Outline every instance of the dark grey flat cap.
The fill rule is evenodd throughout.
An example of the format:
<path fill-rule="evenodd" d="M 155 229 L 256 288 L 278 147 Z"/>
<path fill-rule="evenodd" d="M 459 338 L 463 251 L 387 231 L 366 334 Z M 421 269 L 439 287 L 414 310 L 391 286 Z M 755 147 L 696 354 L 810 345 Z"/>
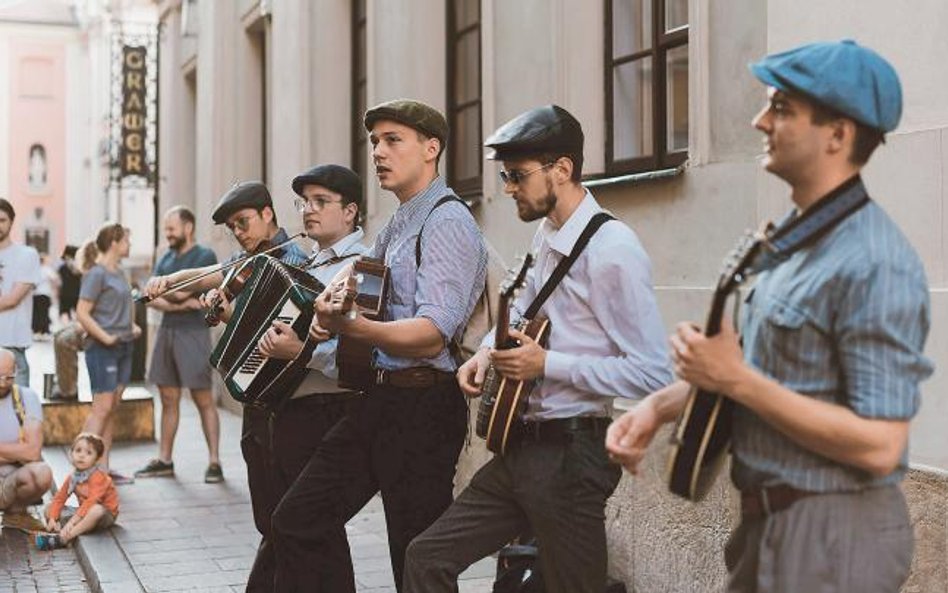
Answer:
<path fill-rule="evenodd" d="M 327 164 L 314 167 L 296 176 L 292 182 L 292 190 L 301 197 L 304 186 L 309 184 L 318 185 L 337 193 L 343 196 L 347 202 L 356 203 L 362 210 L 362 190 L 363 184 L 358 175 L 347 167 L 333 164 Z"/>
<path fill-rule="evenodd" d="M 524 112 L 501 126 L 487 138 L 484 145 L 489 148 L 493 148 L 495 152 L 490 158 L 496 160 L 508 160 L 526 155 L 550 152 L 583 153 L 584 136 L 580 123 L 566 110 L 556 105 L 547 105 Z"/>
<path fill-rule="evenodd" d="M 272 199 L 265 185 L 259 181 L 246 181 L 237 183 L 222 196 L 212 215 L 213 220 L 215 224 L 224 224 L 228 217 L 234 213 L 243 209 L 250 208 L 258 209 L 268 206 L 272 208 Z"/>

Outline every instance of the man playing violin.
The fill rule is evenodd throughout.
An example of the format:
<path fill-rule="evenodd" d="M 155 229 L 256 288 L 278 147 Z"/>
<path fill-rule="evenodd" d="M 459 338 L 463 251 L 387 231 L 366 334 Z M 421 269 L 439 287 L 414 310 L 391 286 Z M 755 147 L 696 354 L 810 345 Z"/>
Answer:
<path fill-rule="evenodd" d="M 539 557 L 547 592 L 556 593 L 596 593 L 606 590 L 605 502 L 619 482 L 620 469 L 610 465 L 603 443 L 615 397 L 639 398 L 672 380 L 663 327 L 653 291 L 649 258 L 632 229 L 606 215 L 594 197 L 581 183 L 584 137 L 580 123 L 565 109 L 550 105 L 529 110 L 501 126 L 484 142 L 504 168 L 499 172 L 506 193 L 514 200 L 519 218 L 525 223 L 540 220 L 531 249 L 537 260 L 512 308 L 511 319 L 548 317 L 551 328 L 546 348 L 522 331 L 509 331 L 517 346 L 495 350 L 491 332 L 478 352 L 458 370 L 457 380 L 465 395 L 479 397 L 489 364 L 507 380 L 527 381 L 530 391 L 519 439 L 481 468 L 447 511 L 409 546 L 405 567 L 405 593 L 449 593 L 457 590 L 457 577 L 466 567 L 528 531 L 539 541 Z M 562 261 L 573 262 L 536 312 L 531 305 Z M 592 237 L 574 260 L 571 255 L 589 231 Z"/>
<path fill-rule="evenodd" d="M 310 371 L 292 396 L 273 415 L 271 422 L 271 485 L 274 504 L 278 503 L 313 455 L 327 432 L 357 404 L 358 393 L 337 387 L 336 346 L 339 341 L 316 323 L 310 327 L 310 338 L 318 343 L 308 365 Z M 363 209 L 363 184 L 357 174 L 345 167 L 329 164 L 314 167 L 295 177 L 291 185 L 297 196 L 295 206 L 302 215 L 306 234 L 315 241 L 308 271 L 324 285 L 328 285 L 337 272 L 367 250 L 361 242 L 364 232 L 358 223 Z M 354 577 L 344 525 L 339 525 L 335 533 L 327 534 L 325 583 L 330 591 L 354 591 Z M 295 359 L 304 344 L 289 325 L 274 319 L 271 328 L 260 338 L 259 347 L 262 354 L 273 358 Z M 248 583 L 248 591 L 271 591 L 273 586 L 274 562 L 272 543 L 265 538 L 256 558 Z"/>
<path fill-rule="evenodd" d="M 361 339 L 375 346 L 373 382 L 354 411 L 334 426 L 272 515 L 277 567 L 276 592 L 353 593 L 353 586 L 342 587 L 328 580 L 336 558 L 326 552 L 337 532 L 380 490 L 382 495 L 396 588 L 401 589 L 404 552 L 411 539 L 432 523 L 451 502 L 455 468 L 465 435 L 467 406 L 454 378 L 456 365 L 447 347 L 464 325 L 484 287 L 487 257 L 482 235 L 469 211 L 447 186 L 437 169 L 449 129 L 442 113 L 418 101 L 396 100 L 371 108 L 364 117 L 380 187 L 394 193 L 400 205 L 381 231 L 368 255 L 383 260 L 388 267 L 391 285 L 384 309 L 385 321 L 372 321 L 358 313 L 354 319 L 336 312 L 329 301 L 330 289 L 317 302 L 318 324 L 334 333 Z M 436 204 L 449 195 L 452 199 L 435 209 Z"/>
<path fill-rule="evenodd" d="M 183 388 L 187 388 L 198 410 L 209 453 L 209 462 L 205 475 L 205 482 L 214 483 L 224 480 L 219 455 L 219 417 L 212 391 L 212 369 L 208 359 L 211 352 L 210 333 L 201 313 L 203 308 L 198 298 L 185 292 L 177 292 L 150 301 L 147 305 L 162 312 L 161 324 L 156 335 L 147 381 L 157 385 L 161 399 L 160 454 L 135 473 L 136 477 L 174 476 L 172 455 L 175 436 L 178 426 L 180 402 Z M 215 265 L 218 259 L 212 250 L 195 242 L 195 217 L 189 209 L 183 206 L 174 206 L 164 215 L 164 230 L 169 249 L 159 260 L 153 272 L 158 276 L 182 270 Z"/>
<path fill-rule="evenodd" d="M 261 249 L 286 243 L 289 239 L 285 230 L 278 225 L 270 194 L 264 184 L 258 181 L 247 181 L 236 184 L 222 196 L 211 217 L 216 224 L 226 224 L 242 248 L 228 260 L 233 262 Z M 252 406 L 244 406 L 241 448 L 247 467 L 250 493 L 255 525 L 262 537 L 261 548 L 265 547 L 266 539 L 270 532 L 270 518 L 276 502 L 273 498 L 269 475 L 269 413 Z M 214 265 L 202 268 L 179 271 L 167 276 L 156 276 L 149 280 L 144 292 L 146 296 L 153 298 L 163 294 L 170 287 L 214 270 Z M 219 271 L 210 274 L 186 288 L 191 293 L 210 291 L 201 297 L 205 304 L 215 300 L 220 291 L 217 287 L 224 283 L 225 274 Z M 303 265 L 307 259 L 306 253 L 294 243 L 287 243 L 280 251 L 279 260 L 291 265 Z M 225 311 L 222 317 L 226 319 L 227 301 L 221 298 L 220 305 Z M 263 583 L 260 590 L 269 590 L 269 584 Z"/>

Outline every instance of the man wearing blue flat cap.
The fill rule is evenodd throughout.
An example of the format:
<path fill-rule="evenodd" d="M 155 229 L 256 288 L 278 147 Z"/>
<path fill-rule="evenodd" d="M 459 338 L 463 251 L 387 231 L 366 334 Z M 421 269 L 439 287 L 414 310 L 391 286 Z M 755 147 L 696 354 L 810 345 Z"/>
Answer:
<path fill-rule="evenodd" d="M 711 339 L 696 331 L 691 324 L 679 324 L 671 340 L 680 382 L 654 394 L 610 426 L 606 448 L 632 472 L 660 423 L 675 419 L 684 406 L 690 383 L 733 400 L 732 480 L 741 493 L 742 520 L 727 544 L 725 556 L 730 575 L 729 592 L 897 592 L 909 573 L 914 539 L 900 483 L 906 472 L 909 422 L 919 408 L 919 383 L 932 373 L 932 365 L 922 354 L 929 327 L 929 293 L 923 267 L 914 249 L 882 209 L 869 198 L 859 173 L 886 133 L 896 128 L 901 114 L 901 88 L 893 67 L 876 53 L 849 40 L 808 45 L 767 57 L 751 66 L 752 73 L 768 87 L 768 103 L 752 122 L 765 136 L 764 168 L 789 183 L 795 208 L 770 235 L 768 247 L 752 267 L 758 278 L 745 299 L 740 340 L 729 322 Z"/>

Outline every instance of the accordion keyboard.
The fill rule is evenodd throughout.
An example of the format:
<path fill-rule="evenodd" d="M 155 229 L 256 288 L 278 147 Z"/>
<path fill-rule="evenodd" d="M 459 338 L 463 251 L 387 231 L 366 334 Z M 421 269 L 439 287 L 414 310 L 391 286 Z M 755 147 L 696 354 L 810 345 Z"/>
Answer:
<path fill-rule="evenodd" d="M 234 374 L 232 378 L 240 388 L 246 391 L 252 383 L 269 358 L 261 353 L 255 342 L 254 343 L 253 350 L 240 367 Z M 292 326 L 300 315 L 302 311 L 289 299 L 284 302 L 280 311 L 273 319 L 278 320 Z"/>

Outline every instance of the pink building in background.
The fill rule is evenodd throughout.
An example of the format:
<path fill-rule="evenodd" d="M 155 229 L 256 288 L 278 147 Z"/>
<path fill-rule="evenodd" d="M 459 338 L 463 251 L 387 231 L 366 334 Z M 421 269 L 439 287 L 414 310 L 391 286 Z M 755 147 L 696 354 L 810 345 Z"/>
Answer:
<path fill-rule="evenodd" d="M 66 106 L 67 96 L 65 63 L 66 45 L 52 40 L 40 42 L 14 39 L 9 42 L 8 66 L 10 75 L 8 170 L 8 196 L 17 212 L 16 231 L 18 239 L 34 245 L 39 251 L 58 255 L 65 243 L 66 183 Z"/>

